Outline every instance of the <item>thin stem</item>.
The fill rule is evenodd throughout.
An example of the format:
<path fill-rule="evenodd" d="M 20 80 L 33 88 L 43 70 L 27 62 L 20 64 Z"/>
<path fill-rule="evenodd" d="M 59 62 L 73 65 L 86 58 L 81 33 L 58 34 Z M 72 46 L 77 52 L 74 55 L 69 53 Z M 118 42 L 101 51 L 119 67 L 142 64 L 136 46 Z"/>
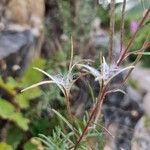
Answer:
<path fill-rule="evenodd" d="M 149 47 L 150 47 L 150 43 L 148 43 L 146 47 L 143 47 L 138 50 L 128 53 L 124 59 L 128 59 L 126 58 L 129 57 L 131 55 L 135 55 L 142 54 L 145 50 L 146 49 Z"/>
<path fill-rule="evenodd" d="M 114 139 L 115 138 L 109 130 L 105 127 L 99 124 L 95 124 L 95 125 L 100 127 L 104 129 L 106 133 L 112 137 Z"/>
<path fill-rule="evenodd" d="M 78 140 L 74 149 L 75 150 L 76 150 L 78 146 L 82 140 L 88 129 L 88 128 L 90 125 L 92 121 L 92 120 L 94 117 L 96 110 L 96 105 L 95 107 L 92 111 L 89 119 L 81 135 Z"/>
<path fill-rule="evenodd" d="M 121 18 L 121 23 L 120 36 L 120 54 L 122 52 L 124 39 L 124 35 L 125 31 L 124 29 L 125 15 L 125 10 L 126 4 L 126 0 L 124 0 L 123 3 L 122 11 Z"/>
<path fill-rule="evenodd" d="M 115 19 L 115 12 L 114 14 L 115 6 L 115 0 L 111 0 L 110 9 L 110 33 L 109 46 L 110 46 L 109 49 L 109 62 L 111 65 L 112 61 L 113 47 L 113 41 L 114 33 Z"/>
<path fill-rule="evenodd" d="M 85 135 L 93 119 L 94 119 L 94 124 L 96 122 L 95 119 L 97 119 L 97 116 L 99 116 L 101 111 L 98 110 L 100 108 L 101 109 L 102 104 L 104 100 L 105 94 L 106 93 L 106 88 L 107 86 L 106 85 L 103 87 L 102 91 L 99 93 L 98 98 L 96 105 L 95 104 L 93 109 L 92 112 L 91 111 L 90 117 L 79 139 L 77 142 L 76 146 L 75 146 L 74 150 L 76 150 L 79 144 L 79 145 Z M 94 119 L 95 116 L 95 119 Z M 99 104 L 100 104 L 100 105 Z"/>
<path fill-rule="evenodd" d="M 150 34 L 149 34 L 146 39 L 141 49 L 141 52 L 144 52 L 146 49 L 147 47 L 148 49 L 149 43 L 146 41 L 149 40 L 150 36 Z M 139 53 L 132 65 L 134 65 L 135 66 L 139 61 L 143 55 L 142 53 Z M 123 83 L 126 82 L 127 79 L 133 70 L 135 68 L 131 68 L 128 72 L 123 82 Z"/>
<path fill-rule="evenodd" d="M 102 108 L 103 103 L 107 92 L 107 85 L 105 85 L 102 90 L 100 96 L 99 94 L 97 102 L 96 106 L 97 106 L 94 120 L 94 124 L 97 124 L 99 118 L 101 114 Z"/>
<path fill-rule="evenodd" d="M 138 26 L 138 28 L 130 40 L 128 45 L 127 46 L 127 47 L 124 51 L 120 56 L 117 62 L 117 66 L 119 66 L 122 62 L 124 58 L 126 55 L 126 54 L 132 46 L 134 42 L 136 36 L 138 32 L 141 28 L 143 26 L 144 22 L 148 16 L 150 12 L 150 6 L 141 20 Z"/>
<path fill-rule="evenodd" d="M 67 110 L 69 117 L 70 121 L 73 122 L 73 120 L 74 116 L 72 114 L 70 105 L 70 101 L 69 94 L 67 93 L 65 93 L 66 104 Z"/>
<path fill-rule="evenodd" d="M 78 146 L 83 139 L 87 132 L 89 127 L 93 120 L 95 124 L 98 120 L 101 114 L 102 108 L 103 103 L 106 95 L 107 93 L 107 88 L 113 77 L 109 79 L 107 83 L 103 86 L 101 92 L 99 94 L 97 100 L 98 98 L 96 105 L 93 106 L 93 109 L 91 113 L 88 121 L 81 135 L 78 140 L 76 145 L 74 149 L 75 150 L 79 147 Z M 111 3 L 111 17 L 110 26 L 111 30 L 110 31 L 110 42 L 109 59 L 111 65 L 112 60 L 113 44 L 114 28 L 114 14 L 113 14 L 115 6 L 114 3 L 115 5 L 115 0 L 112 0 Z M 117 63 L 118 67 L 122 62 L 122 61 L 126 55 L 126 54 L 131 47 L 134 41 L 138 31 L 143 25 L 144 22 L 148 15 L 150 11 L 150 7 L 147 11 L 139 24 L 137 31 L 135 33 L 131 39 L 127 47 L 123 53 L 120 57 Z M 122 26 L 124 26 L 123 24 Z"/>
<path fill-rule="evenodd" d="M 71 36 L 71 55 L 69 67 L 69 71 L 71 72 L 71 70 L 73 63 L 73 51 L 74 49 L 73 44 L 73 40 Z"/>

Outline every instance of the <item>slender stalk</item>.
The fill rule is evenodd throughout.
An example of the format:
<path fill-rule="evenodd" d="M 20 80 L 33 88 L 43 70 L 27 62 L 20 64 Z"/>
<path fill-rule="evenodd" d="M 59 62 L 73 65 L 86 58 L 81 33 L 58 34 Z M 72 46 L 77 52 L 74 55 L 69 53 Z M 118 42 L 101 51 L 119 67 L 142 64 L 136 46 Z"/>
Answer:
<path fill-rule="evenodd" d="M 69 94 L 67 93 L 65 93 L 66 104 L 67 110 L 69 117 L 70 121 L 73 122 L 73 118 L 74 116 L 72 114 L 70 105 L 70 101 Z"/>
<path fill-rule="evenodd" d="M 93 109 L 90 115 L 90 117 L 81 135 L 79 138 L 75 147 L 74 150 L 76 150 L 78 146 L 83 139 L 88 130 L 89 127 L 92 121 L 93 119 L 95 124 L 95 122 L 98 122 L 96 121 L 99 116 L 101 113 L 101 111 L 102 106 L 106 93 L 107 86 L 105 85 L 102 90 L 99 94 L 97 99 L 98 99 L 96 104 Z M 98 110 L 99 108 L 100 110 Z"/>
<path fill-rule="evenodd" d="M 112 62 L 113 48 L 113 41 L 114 33 L 115 19 L 115 12 L 114 14 L 115 6 L 115 0 L 111 0 L 110 9 L 110 32 L 109 47 L 109 61 L 110 65 Z"/>
<path fill-rule="evenodd" d="M 105 132 L 109 135 L 114 139 L 115 138 L 107 128 L 99 124 L 95 124 L 95 125 L 100 127 L 105 130 Z"/>
<path fill-rule="evenodd" d="M 102 87 L 102 89 L 99 94 L 97 99 L 98 99 L 96 103 L 93 107 L 94 107 L 91 113 L 88 121 L 81 135 L 78 140 L 74 149 L 75 150 L 79 147 L 78 146 L 83 139 L 87 132 L 89 127 L 92 122 L 92 121 L 96 124 L 101 114 L 102 108 L 103 103 L 106 95 L 107 93 L 107 88 L 113 77 Z M 150 11 L 150 8 L 149 8 L 140 22 L 137 30 L 131 39 L 127 47 L 118 60 L 117 65 L 119 66 L 122 62 L 123 61 L 126 54 L 131 47 L 139 30 L 143 25 L 144 21 L 145 21 Z M 109 61 L 111 65 L 112 60 L 113 44 L 114 28 L 114 8 L 115 0 L 112 0 L 111 3 L 111 14 L 110 29 L 110 44 L 109 57 Z M 124 22 L 122 25 L 122 29 L 124 30 Z M 124 1 L 124 7 L 125 7 L 126 3 L 125 0 Z M 122 35 L 122 42 L 123 40 L 123 33 L 121 33 Z M 123 17 L 124 19 L 124 15 L 123 13 Z M 122 9 L 124 9 L 123 12 L 125 9 L 125 8 Z"/>
<path fill-rule="evenodd" d="M 79 147 L 78 146 L 87 132 L 90 125 L 92 121 L 92 120 L 94 117 L 96 110 L 96 105 L 95 107 L 92 111 L 89 119 L 81 135 L 78 140 L 74 149 L 75 150 Z"/>
<path fill-rule="evenodd" d="M 94 120 L 94 124 L 97 124 L 99 118 L 101 114 L 102 108 L 103 103 L 106 95 L 107 93 L 107 85 L 105 85 L 102 90 L 101 93 L 98 97 L 97 103 L 96 106 L 97 106 Z"/>
<path fill-rule="evenodd" d="M 123 3 L 122 11 L 121 16 L 121 23 L 120 36 L 120 53 L 122 52 L 123 46 L 124 36 L 125 30 L 124 29 L 125 15 L 125 10 L 126 4 L 126 0 L 124 0 Z"/>
<path fill-rule="evenodd" d="M 130 40 L 128 45 L 127 46 L 127 47 L 124 51 L 120 56 L 117 62 L 117 66 L 119 66 L 122 62 L 124 58 L 126 55 L 126 54 L 132 46 L 134 42 L 136 36 L 138 32 L 141 28 L 143 26 L 144 22 L 148 16 L 150 12 L 150 6 L 141 20 L 138 26 L 138 28 Z"/>
<path fill-rule="evenodd" d="M 150 36 L 150 34 L 149 34 L 146 39 L 141 49 L 141 50 L 138 51 L 143 52 L 149 47 L 149 44 L 147 40 L 149 40 Z M 134 66 L 138 63 L 141 58 L 143 54 L 141 53 L 139 53 L 132 65 L 134 65 Z M 131 68 L 128 72 L 123 82 L 123 83 L 126 82 L 127 79 L 133 70 L 135 68 Z"/>
<path fill-rule="evenodd" d="M 69 70 L 70 72 L 73 64 L 73 51 L 74 49 L 73 44 L 73 40 L 71 36 L 71 54 L 69 67 Z"/>
<path fill-rule="evenodd" d="M 149 44 L 148 42 L 146 47 L 143 47 L 138 50 L 128 53 L 124 59 L 124 60 L 128 58 L 126 57 L 129 57 L 131 55 L 135 55 L 142 54 L 145 50 L 146 49 L 150 47 L 150 42 Z"/>

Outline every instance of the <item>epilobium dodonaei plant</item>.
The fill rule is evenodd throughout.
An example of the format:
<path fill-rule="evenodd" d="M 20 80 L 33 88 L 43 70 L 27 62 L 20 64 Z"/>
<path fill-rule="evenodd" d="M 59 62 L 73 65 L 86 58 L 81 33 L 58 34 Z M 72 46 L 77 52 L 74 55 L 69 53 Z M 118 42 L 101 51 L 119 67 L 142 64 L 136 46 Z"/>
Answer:
<path fill-rule="evenodd" d="M 104 56 L 102 62 L 99 68 L 97 69 L 87 64 L 85 60 L 74 63 L 73 62 L 73 46 L 72 48 L 71 59 L 68 72 L 65 76 L 60 74 L 54 76 L 49 74 L 46 72 L 38 68 L 33 68 L 44 74 L 49 78 L 49 80 L 43 81 L 42 81 L 27 88 L 21 91 L 24 91 L 37 86 L 44 84 L 54 83 L 58 86 L 65 96 L 67 105 L 67 110 L 70 117 L 71 118 L 72 116 L 70 108 L 69 97 L 70 92 L 71 88 L 76 80 L 76 79 L 73 78 L 73 71 L 75 67 L 79 68 L 79 72 L 84 70 L 87 73 L 92 74 L 99 83 L 101 88 L 100 89 L 99 93 L 96 99 L 96 103 L 93 105 L 90 113 L 89 118 L 82 132 L 76 141 L 75 146 L 74 144 L 74 149 L 77 149 L 81 142 L 81 141 L 85 140 L 88 133 L 92 129 L 91 126 L 97 124 L 98 120 L 100 117 L 102 109 L 102 106 L 106 96 L 108 93 L 117 91 L 119 89 L 116 89 L 109 91 L 109 86 L 111 82 L 116 76 L 124 71 L 129 70 L 125 79 L 127 78 L 141 57 L 141 55 L 144 51 L 150 44 L 147 40 L 150 36 L 148 35 L 141 49 L 137 51 L 134 52 L 134 54 L 137 54 L 137 58 L 133 64 L 123 68 L 121 66 L 126 59 L 130 54 L 130 52 L 129 51 L 134 43 L 134 41 L 139 30 L 144 27 L 144 24 L 146 19 L 150 13 L 150 9 L 149 7 L 139 23 L 136 32 L 134 33 L 126 47 L 127 48 L 123 48 L 124 36 L 124 24 L 125 12 L 126 0 L 123 0 L 123 4 L 121 17 L 120 38 L 120 49 L 119 56 L 115 62 L 113 59 L 113 44 L 115 21 L 115 12 L 114 14 L 115 6 L 115 0 L 111 0 L 110 5 L 110 38 L 109 49 L 108 62 L 106 62 Z"/>
<path fill-rule="evenodd" d="M 66 100 L 67 110 L 67 111 L 69 115 L 71 120 L 72 120 L 73 115 L 72 115 L 70 107 L 70 102 L 69 98 L 71 89 L 73 85 L 78 78 L 77 76 L 74 80 L 74 75 L 73 71 L 75 67 L 79 64 L 83 63 L 84 64 L 85 62 L 89 62 L 91 60 L 83 60 L 73 63 L 73 43 L 71 42 L 72 47 L 71 50 L 71 58 L 69 66 L 69 70 L 68 70 L 67 74 L 61 75 L 63 74 L 52 75 L 48 74 L 48 73 L 41 69 L 36 67 L 32 68 L 42 73 L 48 77 L 50 79 L 48 80 L 42 81 L 38 83 L 32 85 L 22 90 L 22 92 L 23 92 L 30 89 L 41 85 L 48 84 L 56 84 L 62 92 L 64 95 Z"/>
<path fill-rule="evenodd" d="M 125 68 L 120 68 L 116 65 L 112 64 L 114 65 L 108 65 L 106 62 L 104 56 L 103 58 L 103 62 L 100 67 L 100 71 L 97 69 L 86 64 L 77 64 L 78 67 L 82 69 L 82 68 L 88 73 L 94 76 L 95 77 L 95 81 L 99 81 L 100 84 L 103 79 L 103 81 L 104 85 L 108 83 L 106 82 L 110 82 L 110 80 L 111 80 L 119 74 L 124 71 L 135 67 L 133 66 L 129 66 Z"/>
<path fill-rule="evenodd" d="M 120 70 L 120 65 L 124 62 L 130 53 L 129 51 L 133 44 L 137 34 L 140 29 L 143 28 L 144 24 L 144 23 L 146 19 L 150 13 L 150 7 L 149 7 L 139 23 L 136 31 L 131 38 L 125 49 L 123 48 L 124 36 L 124 22 L 125 14 L 126 0 L 123 0 L 122 11 L 121 18 L 120 37 L 120 52 L 118 60 L 113 64 L 112 62 L 113 58 L 113 39 L 114 35 L 115 17 L 115 12 L 114 14 L 115 6 L 115 0 L 111 0 L 110 5 L 110 33 L 109 54 L 108 59 L 109 57 L 109 63 L 107 64 L 104 58 L 100 70 L 100 71 L 91 67 L 92 66 L 82 65 L 77 65 L 82 68 L 83 68 L 88 72 L 94 76 L 96 80 L 97 80 L 101 83 L 101 88 L 98 95 L 96 104 L 94 105 L 88 121 L 81 135 L 78 140 L 74 149 L 76 149 L 79 147 L 78 146 L 83 139 L 85 139 L 85 136 L 90 128 L 90 127 L 92 123 L 96 124 L 99 117 L 101 113 L 103 101 L 104 101 L 106 95 L 110 92 L 114 92 L 116 90 L 112 91 L 108 91 L 109 88 L 108 87 L 113 78 L 120 73 L 128 69 L 130 69 L 129 70 L 126 77 L 124 81 L 126 80 L 133 69 L 134 67 L 140 59 L 142 55 L 146 48 L 148 48 L 150 44 L 150 42 L 148 41 L 150 37 L 150 34 L 149 33 L 141 49 L 135 52 L 137 55 L 137 57 L 135 61 L 131 66 L 121 69 Z M 123 81 L 122 84 L 124 83 Z M 101 81 L 102 79 L 102 83 Z"/>

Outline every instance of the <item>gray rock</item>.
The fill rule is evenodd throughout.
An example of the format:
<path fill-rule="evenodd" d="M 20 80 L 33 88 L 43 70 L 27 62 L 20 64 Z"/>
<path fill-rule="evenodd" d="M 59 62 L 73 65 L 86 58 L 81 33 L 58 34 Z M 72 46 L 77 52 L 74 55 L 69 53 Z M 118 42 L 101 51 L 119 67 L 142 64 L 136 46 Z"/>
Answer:
<path fill-rule="evenodd" d="M 34 37 L 30 31 L 31 30 L 27 30 L 22 32 L 8 31 L 4 31 L 0 32 L 0 59 L 2 59 L 10 55 L 11 54 L 15 53 L 24 48 L 25 47 L 30 47 L 34 42 Z"/>

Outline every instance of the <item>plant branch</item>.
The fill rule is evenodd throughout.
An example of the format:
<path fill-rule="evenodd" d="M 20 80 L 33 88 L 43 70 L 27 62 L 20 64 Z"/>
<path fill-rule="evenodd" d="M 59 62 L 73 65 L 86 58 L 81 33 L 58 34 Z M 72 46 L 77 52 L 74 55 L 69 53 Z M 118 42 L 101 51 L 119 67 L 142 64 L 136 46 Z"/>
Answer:
<path fill-rule="evenodd" d="M 70 105 L 70 101 L 69 94 L 67 93 L 65 93 L 66 104 L 67 110 L 69 117 L 70 121 L 73 122 L 73 120 L 74 116 L 72 114 Z"/>
<path fill-rule="evenodd" d="M 143 54 L 142 53 L 143 52 L 148 48 L 149 44 L 150 43 L 146 40 L 149 40 L 150 36 L 150 34 L 149 34 L 146 39 L 141 49 L 142 50 L 139 50 L 141 53 L 139 53 L 132 65 L 134 65 L 134 66 L 138 63 L 141 58 Z M 135 68 L 131 68 L 128 72 L 123 82 L 124 83 L 125 83 L 127 79 L 133 70 Z"/>
<path fill-rule="evenodd" d="M 109 62 L 111 65 L 112 61 L 113 47 L 113 41 L 114 33 L 115 19 L 115 12 L 114 14 L 115 6 L 115 0 L 111 0 L 110 9 L 110 32 L 109 47 Z"/>
<path fill-rule="evenodd" d="M 103 91 L 99 92 L 98 98 L 96 99 L 98 99 L 96 105 L 94 105 L 94 107 L 90 115 L 90 117 L 81 135 L 79 138 L 75 147 L 74 150 L 76 150 L 78 146 L 83 139 L 88 130 L 89 127 L 92 122 L 93 118 L 95 120 L 93 121 L 94 123 L 98 121 L 96 121 L 101 112 L 102 105 L 106 94 L 107 85 L 105 85 L 102 90 Z"/>
<path fill-rule="evenodd" d="M 73 44 L 73 40 L 71 36 L 71 55 L 69 67 L 69 70 L 70 72 L 73 64 L 73 51 L 74 49 Z"/>
<path fill-rule="evenodd" d="M 95 125 L 100 127 L 105 130 L 105 132 L 109 135 L 114 139 L 115 138 L 109 130 L 105 127 L 99 124 L 95 124 Z"/>
<path fill-rule="evenodd" d="M 105 85 L 102 89 L 101 93 L 100 94 L 97 99 L 98 99 L 97 102 L 96 106 L 97 106 L 94 120 L 94 124 L 97 124 L 99 118 L 101 114 L 102 108 L 103 103 L 106 95 L 107 93 L 107 85 Z"/>
<path fill-rule="evenodd" d="M 74 150 L 76 150 L 83 139 L 87 133 L 88 130 L 91 123 L 94 122 L 94 124 L 96 124 L 100 116 L 102 111 L 102 107 L 105 97 L 107 94 L 107 90 L 108 86 L 112 80 L 118 73 L 114 75 L 113 75 L 103 86 L 101 91 L 99 93 L 96 104 L 94 105 L 92 110 L 88 121 L 82 133 L 77 142 L 75 148 L 74 146 Z M 112 61 L 113 45 L 114 27 L 115 22 L 114 17 L 115 17 L 114 13 L 115 5 L 115 0 L 111 0 L 111 8 L 110 12 L 111 16 L 110 25 L 110 41 L 109 58 L 109 62 L 111 65 Z M 122 62 L 126 56 L 126 55 L 128 51 L 131 47 L 134 41 L 137 34 L 137 33 L 143 25 L 150 11 L 150 8 L 149 8 L 140 22 L 138 26 L 138 28 L 129 42 L 128 46 L 127 47 L 122 53 L 120 56 L 119 60 L 118 58 L 117 66 L 119 66 Z M 122 12 L 122 16 L 123 20 L 121 27 L 121 45 L 123 44 L 123 40 L 124 26 L 124 13 L 126 4 L 126 0 L 124 0 L 123 8 Z M 123 70 L 123 71 L 127 69 L 132 69 L 135 67 L 131 66 L 124 69 Z M 145 45 L 146 44 L 142 45 L 145 46 Z M 122 72 L 121 70 L 120 72 Z M 121 50 L 122 52 L 122 49 Z"/>
<path fill-rule="evenodd" d="M 128 66 L 130 67 L 127 67 L 119 71 L 110 77 L 107 81 L 103 86 L 101 91 L 99 93 L 96 104 L 92 107 L 95 107 L 93 108 L 88 121 L 80 137 L 79 138 L 75 147 L 74 150 L 76 150 L 78 146 L 84 137 L 87 132 L 88 129 L 92 121 L 95 123 L 93 124 L 97 124 L 97 123 L 102 111 L 102 106 L 105 99 L 105 97 L 108 93 L 107 90 L 109 85 L 114 77 L 118 75 L 120 73 L 128 69 L 133 68 L 133 66 Z"/>
<path fill-rule="evenodd" d="M 146 43 L 148 44 L 146 46 L 141 48 L 138 50 L 128 53 L 124 59 L 128 59 L 126 58 L 130 56 L 130 55 L 134 55 L 143 54 L 143 53 L 146 49 L 150 47 L 150 43 Z"/>
<path fill-rule="evenodd" d="M 129 43 L 124 51 L 120 56 L 117 62 L 117 66 L 118 66 L 123 62 L 124 58 L 126 55 L 126 54 L 132 46 L 136 37 L 136 36 L 138 32 L 141 28 L 143 26 L 144 22 L 148 16 L 150 12 L 150 6 L 141 20 L 138 26 L 138 28 L 130 40 Z"/>
<path fill-rule="evenodd" d="M 124 0 L 123 3 L 122 11 L 121 18 L 121 23 L 120 36 L 120 53 L 122 52 L 123 46 L 124 36 L 125 30 L 124 29 L 125 15 L 125 10 L 126 4 L 126 0 Z"/>
<path fill-rule="evenodd" d="M 74 150 L 76 150 L 78 146 L 82 140 L 86 133 L 91 123 L 96 111 L 96 105 L 95 105 L 93 110 L 92 111 L 90 115 L 90 117 L 84 129 L 83 130 L 83 131 L 77 142 L 75 147 Z"/>

